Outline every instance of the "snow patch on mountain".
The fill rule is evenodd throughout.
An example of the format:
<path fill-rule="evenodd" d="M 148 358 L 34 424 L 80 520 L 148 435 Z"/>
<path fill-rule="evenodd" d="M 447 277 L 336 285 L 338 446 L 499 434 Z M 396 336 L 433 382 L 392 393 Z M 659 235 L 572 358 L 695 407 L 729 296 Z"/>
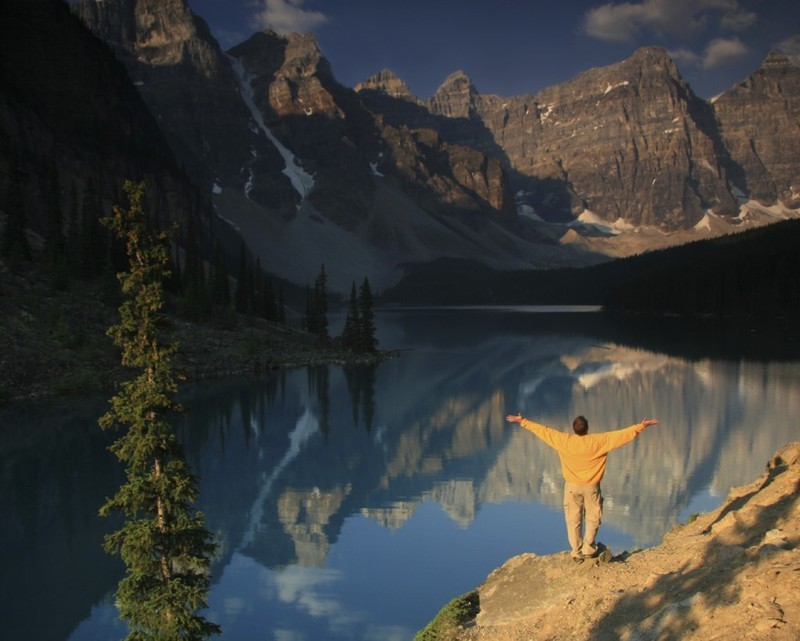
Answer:
<path fill-rule="evenodd" d="M 242 61 L 232 56 L 228 56 L 239 79 L 242 97 L 259 129 L 263 131 L 279 152 L 285 162 L 284 174 L 289 178 L 293 187 L 304 200 L 309 195 L 314 186 L 314 177 L 303 169 L 294 154 L 279 141 L 264 123 L 263 118 L 256 104 L 252 84 L 252 76 L 245 70 Z"/>

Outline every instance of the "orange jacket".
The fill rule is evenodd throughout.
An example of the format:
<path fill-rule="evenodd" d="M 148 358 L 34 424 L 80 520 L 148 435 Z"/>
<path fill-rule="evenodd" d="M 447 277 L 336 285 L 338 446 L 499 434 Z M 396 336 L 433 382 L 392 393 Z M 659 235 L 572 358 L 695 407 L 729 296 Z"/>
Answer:
<path fill-rule="evenodd" d="M 630 442 L 645 429 L 641 423 L 619 430 L 595 434 L 589 433 L 581 436 L 573 433 L 562 432 L 523 418 L 520 425 L 534 434 L 559 453 L 564 478 L 568 482 L 587 485 L 599 483 L 604 475 L 608 452 Z"/>

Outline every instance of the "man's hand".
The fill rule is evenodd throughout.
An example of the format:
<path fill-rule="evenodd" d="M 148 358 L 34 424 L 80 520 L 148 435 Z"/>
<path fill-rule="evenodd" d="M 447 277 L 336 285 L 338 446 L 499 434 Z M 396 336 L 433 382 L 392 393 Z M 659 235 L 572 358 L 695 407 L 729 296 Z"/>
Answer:
<path fill-rule="evenodd" d="M 644 429 L 652 425 L 658 424 L 660 422 L 656 419 L 646 419 L 641 422 L 641 423 Z"/>
<path fill-rule="evenodd" d="M 523 419 L 522 415 L 520 414 L 516 414 L 518 415 L 508 415 L 506 418 L 507 422 L 512 423 L 520 423 Z"/>

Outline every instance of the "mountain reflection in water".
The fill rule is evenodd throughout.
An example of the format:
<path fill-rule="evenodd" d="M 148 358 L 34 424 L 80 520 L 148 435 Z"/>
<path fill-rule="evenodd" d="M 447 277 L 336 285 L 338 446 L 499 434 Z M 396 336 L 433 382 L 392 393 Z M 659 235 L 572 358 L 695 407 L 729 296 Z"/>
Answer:
<path fill-rule="evenodd" d="M 699 321 L 623 322 L 598 314 L 524 313 L 519 310 L 405 310 L 378 314 L 381 347 L 404 349 L 398 358 L 370 367 L 324 366 L 188 386 L 182 400 L 191 411 L 177 426 L 192 469 L 200 477 L 201 507 L 220 547 L 213 568 L 210 616 L 222 624 L 225 639 L 369 639 L 410 639 L 447 600 L 477 586 L 493 568 L 519 552 L 549 553 L 566 549 L 561 503 L 562 480 L 557 455 L 532 435 L 504 422 L 505 414 L 517 411 L 554 427 L 567 428 L 576 414 L 587 416 L 592 432 L 619 428 L 652 416 L 662 421 L 632 443 L 612 453 L 603 484 L 607 510 L 599 538 L 615 550 L 656 544 L 675 523 L 719 503 L 730 487 L 754 480 L 777 448 L 798 437 L 800 363 L 796 340 L 773 329 L 712 327 Z M 110 601 L 121 568 L 100 549 L 101 534 L 112 526 L 93 515 L 121 477 L 95 423 L 103 403 L 49 414 L 39 407 L 1 414 L 5 526 L 0 543 L 10 559 L 3 564 L 4 621 L 28 638 L 108 638 L 119 631 Z"/>

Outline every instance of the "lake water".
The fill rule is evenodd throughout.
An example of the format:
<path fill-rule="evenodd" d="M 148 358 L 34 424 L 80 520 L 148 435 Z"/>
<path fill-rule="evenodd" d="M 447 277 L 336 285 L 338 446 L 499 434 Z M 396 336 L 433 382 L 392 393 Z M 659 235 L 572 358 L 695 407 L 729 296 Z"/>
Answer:
<path fill-rule="evenodd" d="M 397 358 L 369 368 L 320 367 L 186 386 L 183 400 L 192 412 L 177 426 L 192 470 L 200 476 L 200 506 L 220 547 L 214 564 L 208 617 L 221 624 L 225 641 L 410 640 L 449 600 L 478 586 L 492 570 L 519 553 L 549 554 L 567 549 L 561 504 L 562 481 L 557 456 L 530 433 L 505 423 L 505 415 L 518 412 L 552 426 L 568 429 L 577 413 L 587 416 L 592 432 L 616 429 L 653 416 L 661 420 L 632 443 L 611 453 L 603 486 L 607 509 L 599 538 L 616 553 L 657 544 L 673 525 L 721 503 L 730 487 L 756 480 L 775 451 L 800 435 L 800 346 L 796 338 L 775 328 L 733 327 L 698 321 L 618 321 L 596 313 L 516 308 L 381 311 L 377 319 L 381 347 L 402 349 Z M 3 638 L 86 641 L 125 637 L 112 602 L 121 563 L 101 550 L 102 536 L 114 525 L 95 514 L 123 479 L 119 464 L 105 449 L 112 438 L 95 425 L 106 404 L 102 398 L 73 400 L 6 409 L 0 413 L 0 486 L 3 514 L 0 532 Z"/>

